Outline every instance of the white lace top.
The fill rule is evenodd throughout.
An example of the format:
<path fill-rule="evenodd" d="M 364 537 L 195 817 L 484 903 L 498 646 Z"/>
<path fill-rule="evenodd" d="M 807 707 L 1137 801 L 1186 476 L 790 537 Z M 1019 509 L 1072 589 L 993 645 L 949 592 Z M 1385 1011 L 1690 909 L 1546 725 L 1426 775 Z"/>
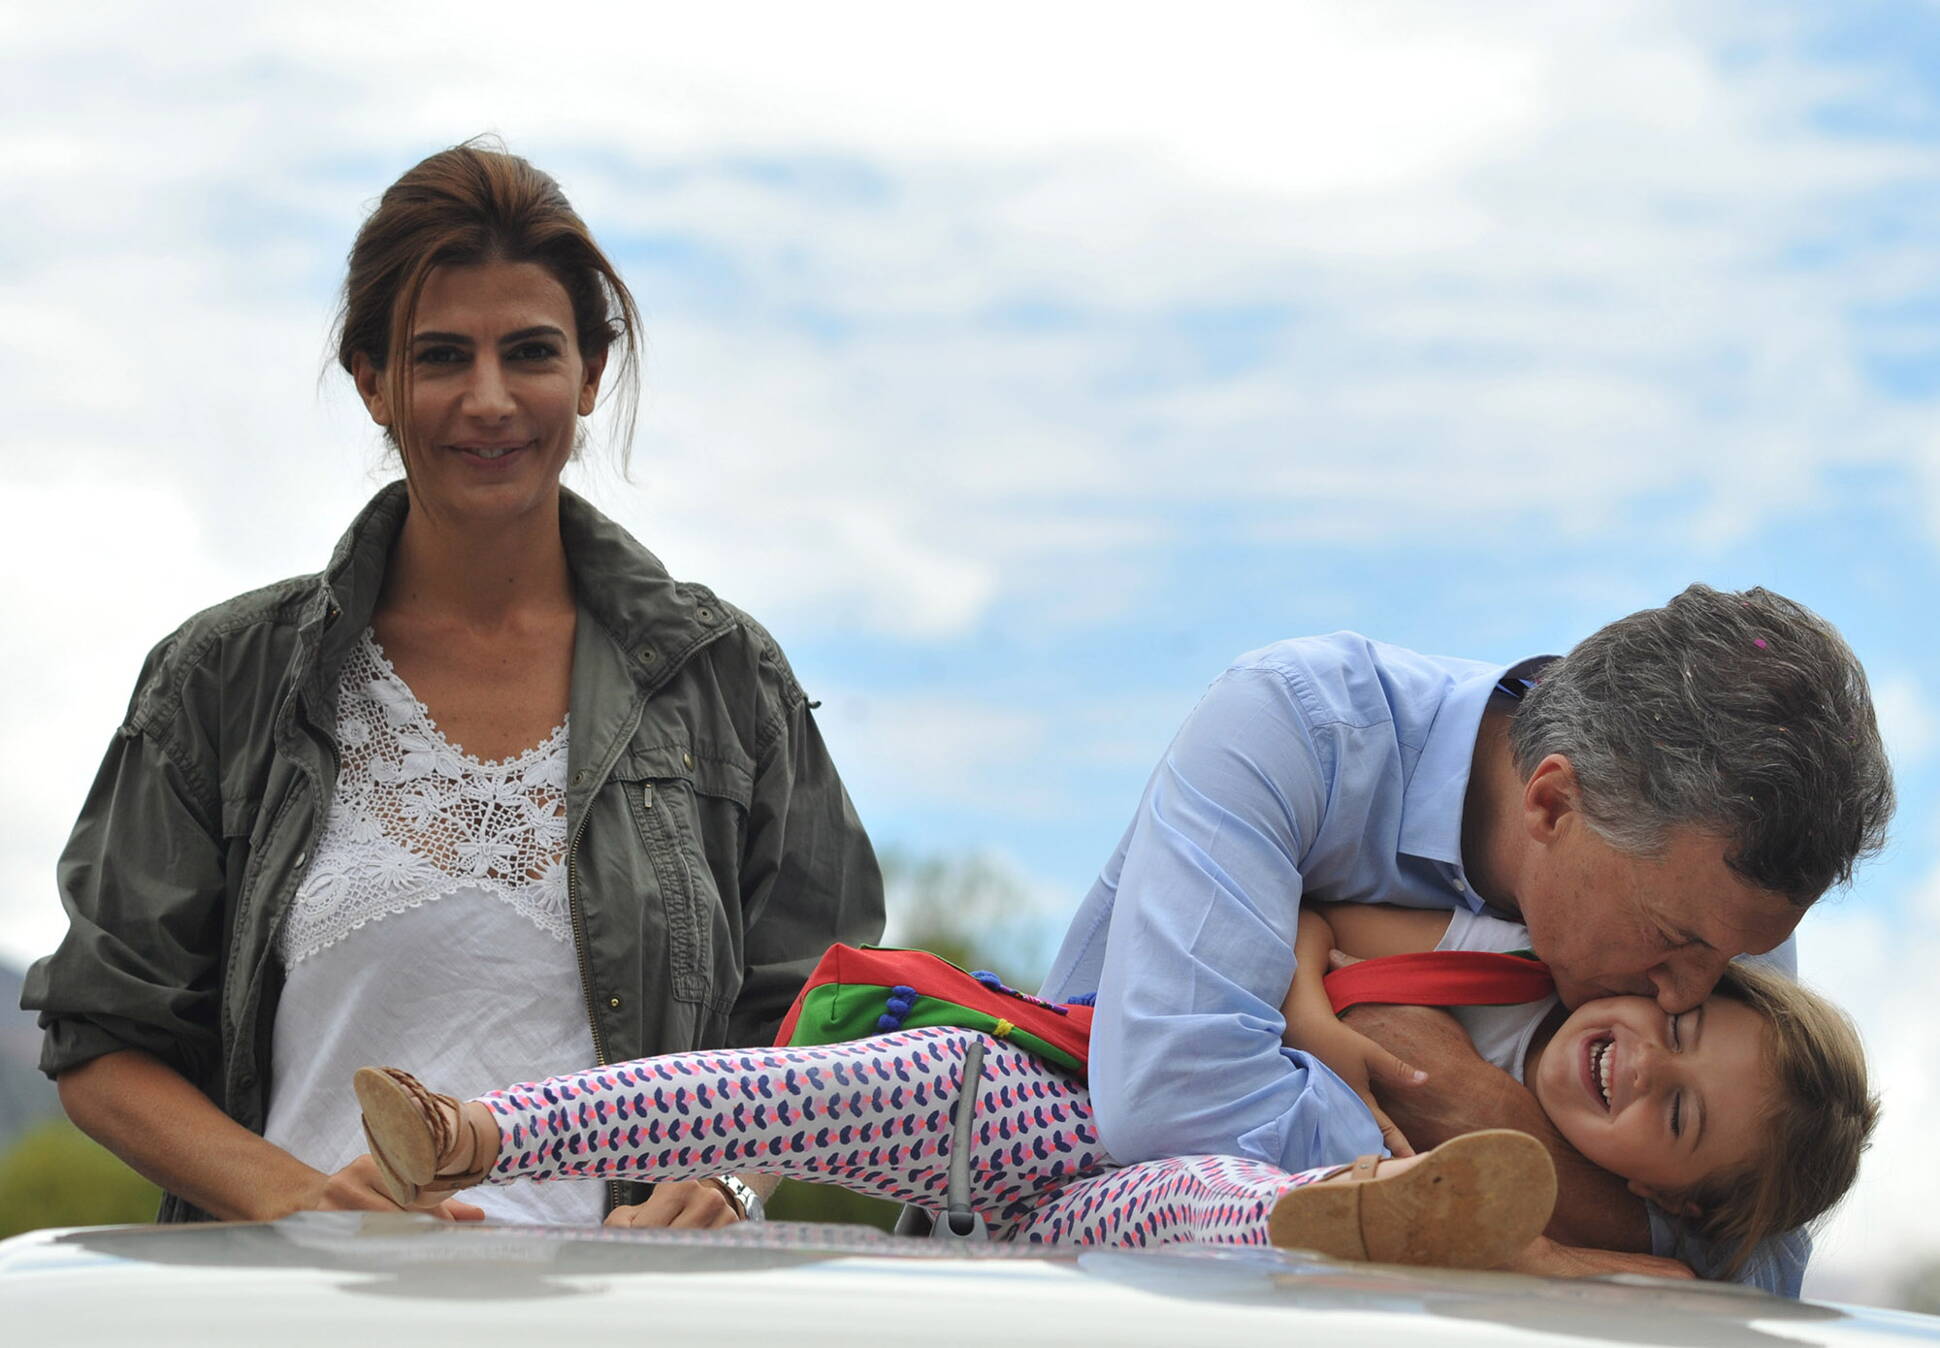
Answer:
<path fill-rule="evenodd" d="M 462 1097 L 587 1066 L 596 1061 L 567 905 L 565 784 L 569 727 L 563 723 L 536 747 L 505 761 L 480 761 L 450 745 L 367 631 L 346 663 L 339 686 L 338 732 L 342 758 L 337 788 L 321 839 L 278 938 L 286 981 L 276 1017 L 267 1137 L 319 1170 L 335 1171 L 366 1149 L 348 1082 L 356 1067 L 388 1064 L 406 1068 L 435 1089 Z M 482 1186 L 464 1195 L 496 1220 L 598 1223 L 603 1211 L 603 1184 L 577 1180 L 545 1185 Z"/>

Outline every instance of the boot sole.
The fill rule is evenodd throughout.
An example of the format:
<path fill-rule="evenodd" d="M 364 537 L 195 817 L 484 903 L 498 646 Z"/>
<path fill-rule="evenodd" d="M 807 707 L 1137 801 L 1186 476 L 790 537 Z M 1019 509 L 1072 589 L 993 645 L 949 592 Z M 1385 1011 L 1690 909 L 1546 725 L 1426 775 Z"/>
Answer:
<path fill-rule="evenodd" d="M 431 1131 L 415 1099 L 385 1073 L 369 1067 L 359 1069 L 353 1077 L 353 1089 L 363 1114 L 363 1127 L 371 1155 L 389 1196 L 402 1207 L 409 1207 L 417 1198 L 421 1188 L 433 1178 L 437 1161 Z"/>
<path fill-rule="evenodd" d="M 1554 1209 L 1556 1186 L 1554 1166 L 1545 1148 L 1529 1135 L 1511 1130 L 1486 1130 L 1453 1138 L 1401 1173 L 1357 1184 L 1313 1184 L 1286 1192 L 1269 1215 L 1269 1236 L 1274 1246 L 1310 1250 L 1342 1260 L 1472 1269 L 1495 1268 L 1516 1255 L 1545 1229 Z"/>

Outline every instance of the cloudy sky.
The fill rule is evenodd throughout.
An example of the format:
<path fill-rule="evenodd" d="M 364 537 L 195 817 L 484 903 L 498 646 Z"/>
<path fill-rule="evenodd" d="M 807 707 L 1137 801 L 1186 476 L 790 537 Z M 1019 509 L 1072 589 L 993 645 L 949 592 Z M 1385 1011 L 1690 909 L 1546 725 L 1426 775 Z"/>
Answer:
<path fill-rule="evenodd" d="M 489 130 L 557 175 L 627 273 L 648 320 L 647 383 L 629 482 L 597 454 L 580 484 L 671 564 L 757 613 L 789 648 L 872 833 L 918 853 L 986 854 L 1012 870 L 1054 924 L 1109 852 L 1174 725 L 1231 656 L 1283 636 L 1348 627 L 1420 649 L 1502 659 L 1555 649 L 1690 582 L 1770 585 L 1817 608 L 1843 628 L 1873 674 L 1904 797 L 1892 852 L 1803 926 L 1805 973 L 1855 1011 L 1890 1111 L 1861 1188 L 1829 1232 L 1809 1290 L 1884 1298 L 1902 1261 L 1940 1254 L 1940 1185 L 1922 1125 L 1940 1105 L 1932 973 L 1940 948 L 1940 646 L 1931 617 L 1940 556 L 1940 12 L 1921 4 L 1359 3 L 1289 5 L 321 6 L 0 5 L 0 569 L 0 649 L 13 689 L 0 703 L 0 957 L 23 964 L 59 939 L 50 866 L 147 647 L 197 607 L 321 562 L 356 506 L 386 476 L 372 431 L 326 364 L 326 331 L 349 237 L 383 185 L 428 151 Z"/>

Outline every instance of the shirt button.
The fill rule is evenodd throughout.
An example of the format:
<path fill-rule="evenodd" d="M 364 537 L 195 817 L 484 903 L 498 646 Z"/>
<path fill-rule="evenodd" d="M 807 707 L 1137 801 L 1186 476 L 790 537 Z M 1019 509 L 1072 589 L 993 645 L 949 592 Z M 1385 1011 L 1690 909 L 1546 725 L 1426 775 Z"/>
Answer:
<path fill-rule="evenodd" d="M 1458 877 L 1450 879 L 1452 887 L 1457 894 L 1466 893 L 1467 887 L 1463 880 Z"/>

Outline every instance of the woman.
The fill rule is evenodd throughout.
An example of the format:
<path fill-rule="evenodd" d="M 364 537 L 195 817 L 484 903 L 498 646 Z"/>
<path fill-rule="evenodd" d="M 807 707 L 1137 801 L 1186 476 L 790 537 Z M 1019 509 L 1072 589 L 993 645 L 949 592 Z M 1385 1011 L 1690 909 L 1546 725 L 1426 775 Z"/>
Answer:
<path fill-rule="evenodd" d="M 60 864 L 70 934 L 30 972 L 23 1004 L 42 1011 L 43 1061 L 75 1122 L 168 1192 L 163 1219 L 268 1218 L 307 1208 L 389 1208 L 368 1157 L 346 1155 L 351 1115 L 329 1119 L 346 1073 L 368 1061 L 424 1062 L 480 1088 L 606 1059 L 765 1039 L 822 949 L 879 933 L 882 884 L 873 854 L 786 662 L 763 628 L 701 587 L 677 582 L 635 540 L 559 485 L 618 348 L 622 404 L 631 407 L 639 320 L 630 293 L 552 180 L 519 158 L 470 144 L 429 157 L 391 187 L 357 236 L 345 285 L 338 357 L 405 469 L 355 520 L 324 571 L 247 594 L 193 618 L 153 652 Z M 483 1209 L 508 1219 L 721 1225 L 745 1211 L 745 1189 L 701 1180 L 631 1206 L 624 1185 L 579 1184 L 557 1198 Z M 482 1208 L 452 1201 L 443 1215 L 476 1218 Z"/>

